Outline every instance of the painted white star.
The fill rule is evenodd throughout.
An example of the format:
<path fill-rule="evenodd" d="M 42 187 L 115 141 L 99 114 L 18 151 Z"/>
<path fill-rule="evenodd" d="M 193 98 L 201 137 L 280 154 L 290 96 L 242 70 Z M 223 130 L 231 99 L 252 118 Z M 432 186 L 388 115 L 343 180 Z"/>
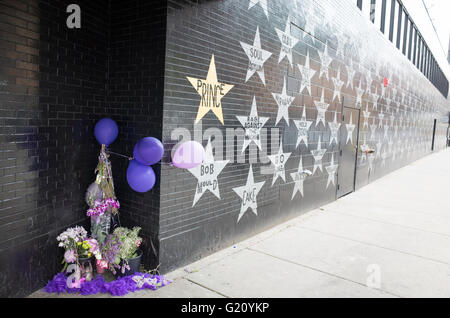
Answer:
<path fill-rule="evenodd" d="M 251 111 L 249 116 L 236 116 L 236 117 L 245 129 L 245 136 L 242 151 L 243 153 L 250 143 L 253 142 L 258 146 L 259 150 L 261 150 L 261 144 L 260 135 L 261 129 L 269 119 L 268 117 L 259 117 L 257 112 L 257 108 L 255 96 L 254 95 Z"/>
<path fill-rule="evenodd" d="M 377 110 L 378 99 L 378 95 L 375 93 L 371 94 L 370 95 L 371 101 L 373 105 L 372 108 L 373 106 L 373 110 Z"/>
<path fill-rule="evenodd" d="M 281 49 L 278 63 L 280 63 L 287 55 L 287 57 L 292 68 L 292 50 L 295 45 L 299 42 L 299 40 L 291 35 L 290 31 L 291 27 L 290 17 L 288 17 L 286 25 L 285 30 L 284 32 L 276 28 L 275 29 L 280 40 L 282 45 Z"/>
<path fill-rule="evenodd" d="M 206 154 L 203 163 L 196 167 L 187 170 L 197 178 L 197 184 L 194 198 L 192 207 L 193 207 L 207 190 L 213 193 L 216 197 L 220 199 L 220 196 L 218 180 L 218 176 L 229 162 L 229 160 L 219 161 L 215 161 L 213 156 L 212 149 L 211 141 L 209 138 L 205 151 Z"/>
<path fill-rule="evenodd" d="M 284 153 L 283 151 L 283 147 L 282 142 L 281 140 L 279 150 L 277 154 L 269 156 L 268 157 L 274 167 L 274 172 L 272 184 L 273 185 L 278 178 L 279 177 L 281 177 L 285 182 L 285 165 L 291 155 L 291 153 Z"/>
<path fill-rule="evenodd" d="M 347 137 L 346 144 L 350 141 L 351 144 L 353 144 L 353 133 L 355 129 L 356 125 L 352 123 L 352 112 L 350 115 L 350 119 L 349 124 L 346 124 L 347 132 Z"/>
<path fill-rule="evenodd" d="M 352 91 L 354 87 L 353 80 L 354 82 L 354 77 L 356 72 L 357 71 L 353 69 L 351 65 L 350 67 L 346 68 L 348 69 L 348 87 L 351 87 Z"/>
<path fill-rule="evenodd" d="M 304 195 L 304 189 L 303 185 L 305 180 L 307 176 L 312 175 L 311 171 L 309 170 L 304 170 L 303 167 L 302 161 L 302 157 L 300 157 L 299 167 L 297 172 L 291 173 L 291 177 L 295 183 L 293 193 L 291 199 L 292 200 L 298 192 L 300 193 L 303 198 Z"/>
<path fill-rule="evenodd" d="M 357 95 L 357 100 L 356 105 L 362 105 L 362 97 L 365 91 L 365 90 L 361 88 L 361 81 L 356 89 Z"/>
<path fill-rule="evenodd" d="M 289 112 L 288 110 L 295 98 L 288 95 L 287 96 L 286 87 L 286 78 L 284 78 L 284 80 L 283 89 L 281 94 L 273 93 L 272 94 L 278 106 L 278 112 L 275 125 L 278 125 L 279 122 L 283 117 L 289 127 Z"/>
<path fill-rule="evenodd" d="M 338 142 L 338 134 L 341 123 L 339 122 L 337 122 L 337 112 L 335 112 L 334 117 L 334 121 L 328 123 L 330 128 L 331 133 L 330 140 L 330 145 L 332 144 L 333 140 L 334 140 L 337 146 Z"/>
<path fill-rule="evenodd" d="M 389 127 L 390 126 L 386 125 L 382 128 L 384 128 L 384 138 L 387 139 L 389 138 Z"/>
<path fill-rule="evenodd" d="M 262 49 L 260 41 L 259 26 L 257 28 L 254 40 L 253 45 L 251 45 L 241 42 L 240 43 L 244 51 L 249 59 L 249 63 L 247 71 L 245 83 L 249 80 L 255 72 L 259 75 L 259 77 L 265 86 L 264 63 L 269 59 L 272 53 Z"/>
<path fill-rule="evenodd" d="M 267 0 L 250 0 L 249 6 L 248 9 L 250 9 L 254 6 L 259 3 L 264 11 L 265 14 L 268 19 L 268 9 Z"/>
<path fill-rule="evenodd" d="M 329 56 L 328 51 L 328 47 L 326 44 L 325 47 L 324 52 L 317 51 L 321 61 L 321 66 L 320 73 L 319 77 L 322 77 L 323 74 L 325 74 L 328 81 L 329 77 L 329 73 L 328 72 L 329 66 L 331 63 L 333 59 Z"/>
<path fill-rule="evenodd" d="M 336 78 L 332 78 L 332 80 L 334 85 L 333 102 L 335 98 L 338 97 L 338 101 L 340 102 L 341 98 L 340 99 L 341 90 L 344 84 L 344 83 L 340 78 L 340 70 L 339 68 Z"/>
<path fill-rule="evenodd" d="M 244 186 L 233 188 L 233 191 L 240 197 L 242 201 L 241 203 L 241 207 L 237 222 L 239 222 L 242 217 L 249 208 L 250 208 L 255 215 L 257 215 L 257 196 L 266 181 L 255 183 L 254 180 L 252 165 L 250 167 L 247 179 L 246 185 Z"/>
<path fill-rule="evenodd" d="M 298 67 L 301 74 L 300 91 L 301 94 L 306 86 L 307 90 L 308 88 L 309 95 L 311 95 L 311 80 L 314 75 L 315 75 L 316 71 L 310 68 L 310 61 L 309 52 L 307 52 L 306 60 L 304 66 L 298 64 Z"/>
<path fill-rule="evenodd" d="M 313 174 L 314 174 L 318 167 L 323 173 L 322 164 L 322 159 L 327 150 L 328 149 L 322 149 L 321 146 L 321 139 L 319 135 L 318 145 L 316 150 L 311 150 L 311 154 L 313 155 L 315 162 L 314 161 Z"/>
<path fill-rule="evenodd" d="M 335 164 L 334 161 L 334 153 L 332 153 L 332 155 L 331 164 L 328 166 L 326 168 L 328 175 L 328 177 L 326 189 L 329 187 L 330 183 L 333 183 L 333 186 L 335 186 L 335 180 L 336 172 L 338 168 L 338 164 Z"/>
<path fill-rule="evenodd" d="M 324 88 L 322 91 L 321 100 L 319 101 L 314 101 L 315 104 L 318 112 L 316 120 L 316 127 L 319 123 L 321 121 L 326 128 L 325 113 L 329 106 L 329 104 L 324 102 Z"/>
<path fill-rule="evenodd" d="M 378 114 L 379 118 L 379 123 L 378 127 L 380 128 L 384 127 L 383 126 L 384 113 L 382 112 Z"/>
<path fill-rule="evenodd" d="M 308 145 L 308 133 L 309 129 L 313 122 L 314 121 L 308 121 L 306 118 L 306 105 L 303 109 L 303 114 L 301 119 L 299 120 L 294 120 L 294 123 L 297 128 L 298 132 L 297 134 L 297 138 L 296 149 L 299 145 L 303 141 L 307 147 Z"/>
<path fill-rule="evenodd" d="M 378 126 L 375 124 L 375 120 L 376 119 L 372 118 L 372 124 L 370 125 L 371 135 L 371 140 L 374 140 L 376 136 L 376 130 Z"/>
<path fill-rule="evenodd" d="M 366 105 L 366 111 L 363 111 L 363 115 L 364 121 L 363 128 L 367 127 L 369 126 L 368 121 L 370 117 L 371 112 L 368 111 L 368 105 Z"/>

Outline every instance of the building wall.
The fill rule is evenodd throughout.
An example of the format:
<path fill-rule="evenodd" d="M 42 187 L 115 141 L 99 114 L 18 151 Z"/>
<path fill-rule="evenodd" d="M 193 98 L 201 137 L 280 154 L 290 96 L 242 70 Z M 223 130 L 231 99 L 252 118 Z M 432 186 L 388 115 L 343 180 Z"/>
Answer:
<path fill-rule="evenodd" d="M 13 1 L 1 0 L 0 5 L 0 80 L 2 84 L 0 91 L 0 157 L 0 233 L 0 295 L 9 297 L 24 296 L 41 287 L 59 270 L 63 251 L 57 247 L 56 236 L 66 228 L 75 225 L 88 225 L 84 200 L 85 189 L 93 181 L 98 147 L 92 134 L 94 122 L 105 113 L 105 74 L 107 70 L 107 19 L 97 15 L 104 7 L 100 1 L 84 6 L 83 30 L 69 30 L 66 26 L 66 8 L 70 1 Z"/>
<path fill-rule="evenodd" d="M 131 155 L 132 148 L 138 139 L 148 135 L 161 138 L 162 102 L 164 66 L 166 9 L 164 1 L 75 1 L 81 7 L 81 29 L 68 29 L 66 7 L 74 1 L 54 0 L 0 0 L 0 267 L 0 296 L 17 297 L 26 295 L 42 287 L 61 269 L 62 249 L 57 247 L 56 236 L 68 227 L 82 225 L 89 231 L 90 223 L 86 216 L 85 191 L 95 177 L 94 173 L 100 148 L 92 133 L 96 121 L 104 117 L 112 117 L 119 124 L 119 136 L 110 149 L 116 152 Z M 127 226 L 142 225 L 144 260 L 148 267 L 153 268 L 157 265 L 159 193 L 158 185 L 149 193 L 138 195 L 129 188 L 126 181 L 127 159 L 112 157 L 116 193 L 121 204 L 121 224 Z M 158 178 L 160 169 L 155 166 Z"/>
<path fill-rule="evenodd" d="M 329 176 L 326 167 L 339 160 L 339 145 L 331 141 L 330 123 L 341 118 L 342 104 L 360 109 L 360 118 L 353 118 L 353 123 L 360 122 L 358 149 L 364 145 L 377 150 L 372 156 L 359 153 L 357 161 L 356 189 L 431 152 L 433 118 L 442 118 L 450 104 L 425 77 L 362 14 L 354 1 L 282 1 L 239 1 L 235 0 L 207 1 L 169 0 L 168 5 L 163 139 L 166 146 L 165 164 L 162 169 L 160 215 L 160 267 L 166 271 L 198 259 L 283 221 L 336 199 L 336 187 L 331 183 L 327 186 Z M 278 154 L 278 146 L 264 144 L 257 163 L 253 163 L 254 182 L 265 182 L 257 196 L 257 214 L 248 209 L 238 221 L 241 210 L 241 199 L 234 189 L 245 185 L 250 167 L 249 150 L 241 158 L 242 138 L 226 138 L 226 131 L 242 127 L 236 116 L 249 116 L 254 95 L 259 116 L 269 118 L 265 125 L 271 132 L 267 135 L 277 140 L 276 133 L 278 129 L 284 152 L 291 154 L 285 166 L 285 182 L 280 178 L 272 185 L 273 174 L 263 174 L 268 162 L 268 155 Z M 219 193 L 206 190 L 196 202 L 197 178 L 191 172 L 170 166 L 170 155 L 183 133 L 181 127 L 205 145 L 210 135 L 217 160 L 230 160 L 218 176 Z M 219 82 L 235 86 L 222 98 L 223 124 L 212 110 L 196 123 L 201 97 L 187 77 L 206 80 L 213 54 Z M 265 85 L 256 72 L 246 81 L 249 59 L 240 42 L 253 45 L 258 27 L 261 47 L 272 55 L 264 63 Z M 317 149 L 319 141 L 321 148 L 327 148 L 323 160 L 323 171 L 318 170 L 304 181 L 304 196 L 298 194 L 291 200 L 295 187 L 291 174 L 297 171 L 301 157 L 304 169 L 313 170 L 314 160 L 311 151 Z M 286 89 L 287 95 L 296 97 L 289 108 L 289 124 L 282 118 L 277 125 L 278 107 L 272 93 L 282 93 L 284 77 L 287 81 Z M 285 56 L 280 62 L 281 42 L 276 30 L 285 31 L 288 17 L 291 23 L 287 26 L 292 36 L 299 40 L 292 50 L 292 66 Z M 303 141 L 297 148 L 297 129 L 292 120 L 300 120 L 305 108 L 307 121 L 313 121 L 308 134 L 308 147 Z M 312 78 L 311 91 L 300 90 L 302 77 L 298 65 L 306 65 L 307 53 L 310 58 L 310 66 L 316 73 Z M 319 121 L 315 102 L 320 101 L 323 93 L 325 103 L 330 104 L 325 113 L 326 125 Z M 439 123 L 435 149 L 441 149 L 446 145 L 442 134 L 447 125 Z M 339 75 L 345 84 L 339 93 L 344 100 L 339 100 L 334 94 L 334 79 Z M 234 145 L 235 155 L 220 155 L 226 148 L 221 139 Z M 329 66 L 323 65 L 319 53 L 325 52 L 325 46 L 331 59 Z M 368 125 L 364 125 L 364 111 L 369 112 Z M 389 80 L 387 88 L 383 88 L 385 77 Z M 328 77 L 320 72 L 321 68 L 328 71 Z M 372 136 L 370 128 L 371 124 L 376 126 Z M 357 92 L 359 86 L 362 94 L 360 101 Z M 393 101 L 387 108 L 386 97 Z M 376 108 L 370 94 L 375 94 Z M 341 134 L 348 133 L 342 127 Z M 385 135 L 384 126 L 388 127 Z"/>
<path fill-rule="evenodd" d="M 148 136 L 161 139 L 165 46 L 166 22 L 166 5 L 164 1 L 158 0 L 120 1 L 110 1 L 110 43 L 108 84 L 106 102 L 107 112 L 116 120 L 121 131 L 118 140 L 111 146 L 111 150 L 132 156 L 134 146 L 139 139 Z M 141 233 L 144 239 L 142 246 L 143 252 L 143 260 L 148 268 L 156 268 L 159 250 L 158 242 L 159 218 L 159 190 L 160 164 L 153 165 L 157 179 L 155 187 L 150 191 L 143 194 L 134 192 L 129 186 L 126 180 L 126 172 L 129 160 L 117 157 L 112 160 L 116 194 L 121 204 L 120 215 L 121 224 L 128 227 L 139 226 L 143 227 Z"/>

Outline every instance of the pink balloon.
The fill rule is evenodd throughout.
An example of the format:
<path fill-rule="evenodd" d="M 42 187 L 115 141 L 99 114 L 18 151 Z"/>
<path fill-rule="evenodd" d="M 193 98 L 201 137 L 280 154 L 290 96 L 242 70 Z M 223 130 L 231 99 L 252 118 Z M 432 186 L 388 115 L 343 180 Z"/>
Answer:
<path fill-rule="evenodd" d="M 172 160 L 173 165 L 179 168 L 186 169 L 190 169 L 195 167 L 201 164 L 205 157 L 205 151 L 202 145 L 195 141 L 187 141 L 177 147 L 173 153 Z"/>

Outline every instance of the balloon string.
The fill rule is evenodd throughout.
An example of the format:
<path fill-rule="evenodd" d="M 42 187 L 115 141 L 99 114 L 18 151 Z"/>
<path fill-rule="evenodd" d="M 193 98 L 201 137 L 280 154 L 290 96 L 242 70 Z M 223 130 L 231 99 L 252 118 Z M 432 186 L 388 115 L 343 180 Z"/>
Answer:
<path fill-rule="evenodd" d="M 111 154 L 113 154 L 121 157 L 126 158 L 129 160 L 133 160 L 135 158 L 133 157 L 129 157 L 125 155 L 117 153 L 111 151 L 107 151 Z"/>

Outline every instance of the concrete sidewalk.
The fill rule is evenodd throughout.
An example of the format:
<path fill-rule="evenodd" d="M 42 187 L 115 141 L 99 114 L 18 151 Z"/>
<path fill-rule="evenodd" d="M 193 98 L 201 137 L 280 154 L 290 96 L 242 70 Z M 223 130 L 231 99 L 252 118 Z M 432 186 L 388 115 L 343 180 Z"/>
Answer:
<path fill-rule="evenodd" d="M 157 291 L 140 291 L 127 297 L 450 297 L 450 149 L 439 153 L 428 156 L 320 209 L 310 212 L 270 230 L 167 275 L 174 283 Z M 31 297 L 53 297 L 45 293 L 38 292 Z M 367 287 L 367 281 L 374 287 Z"/>

